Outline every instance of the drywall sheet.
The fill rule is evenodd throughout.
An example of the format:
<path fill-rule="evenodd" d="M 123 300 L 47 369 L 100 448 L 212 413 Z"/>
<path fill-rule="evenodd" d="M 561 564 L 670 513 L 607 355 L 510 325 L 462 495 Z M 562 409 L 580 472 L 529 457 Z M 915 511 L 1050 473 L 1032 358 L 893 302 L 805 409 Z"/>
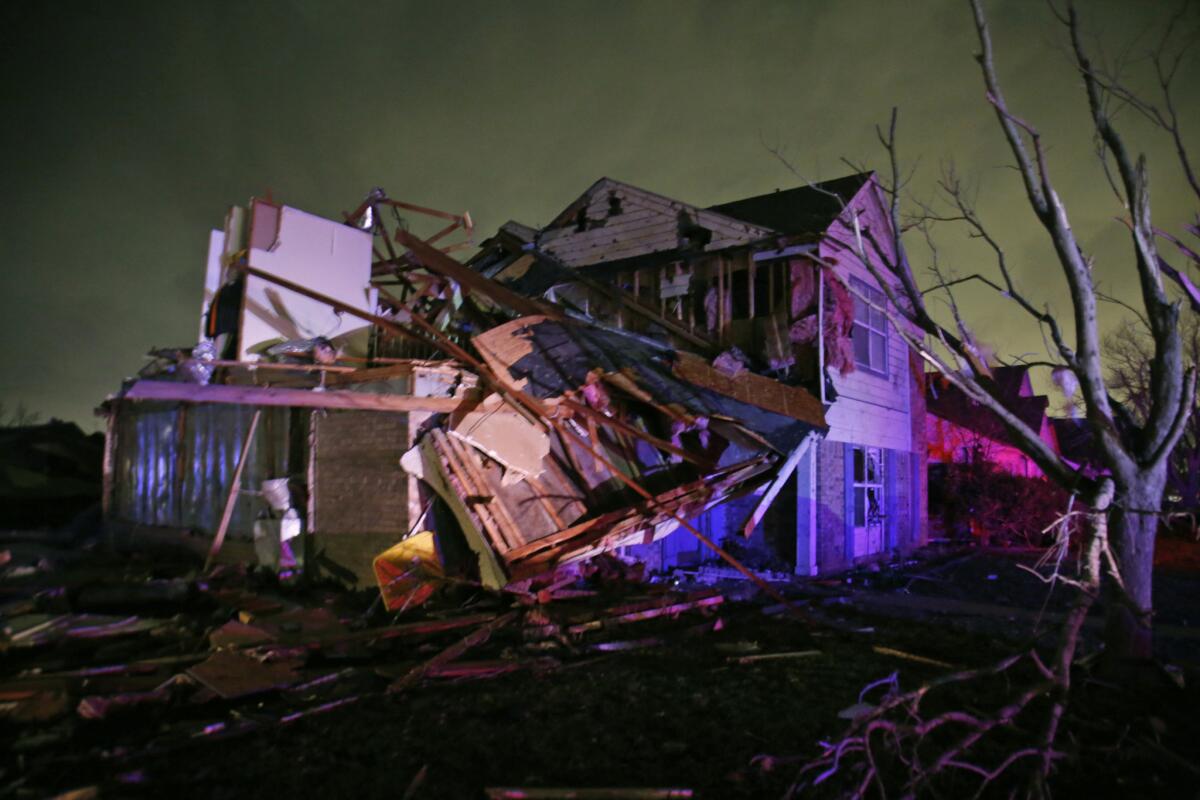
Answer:
<path fill-rule="evenodd" d="M 205 326 L 208 307 L 220 284 L 222 276 L 222 268 L 221 259 L 225 246 L 225 235 L 223 231 L 215 229 L 210 232 L 206 265 L 204 289 L 199 326 L 199 341 L 206 338 Z"/>
<path fill-rule="evenodd" d="M 375 290 L 369 289 L 372 243 L 369 233 L 289 207 L 285 206 L 279 211 L 278 234 L 270 250 L 250 248 L 248 264 L 370 313 L 375 311 Z M 283 340 L 340 337 L 366 326 L 360 319 L 336 313 L 326 305 L 250 275 L 247 281 L 239 357 L 245 359 Z"/>

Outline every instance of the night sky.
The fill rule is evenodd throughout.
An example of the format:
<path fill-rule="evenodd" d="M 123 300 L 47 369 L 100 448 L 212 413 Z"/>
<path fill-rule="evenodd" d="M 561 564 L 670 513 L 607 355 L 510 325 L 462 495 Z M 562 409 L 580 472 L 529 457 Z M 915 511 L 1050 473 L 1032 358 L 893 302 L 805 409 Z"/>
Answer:
<path fill-rule="evenodd" d="M 5 3 L 0 11 L 0 73 L 5 121 L 0 130 L 0 296 L 3 300 L 0 401 L 97 429 L 91 409 L 138 369 L 148 347 L 194 344 L 208 231 L 221 226 L 226 207 L 270 190 L 286 204 L 335 218 L 378 184 L 393 197 L 451 211 L 471 210 L 480 240 L 509 218 L 540 225 L 604 175 L 702 206 L 798 184 L 763 143 L 782 147 L 806 178 L 827 180 L 852 171 L 838 159 L 884 167 L 873 129 L 898 105 L 903 159 L 920 159 L 910 192 L 929 199 L 941 165 L 949 159 L 979 186 L 979 210 L 1006 247 L 1026 290 L 1065 310 L 1062 278 L 1018 184 L 972 57 L 978 48 L 965 0 L 909 2 L 591 2 L 328 3 L 300 1 L 289 3 Z M 1131 298 L 1136 284 L 1126 235 L 1112 219 L 1121 212 L 1095 163 L 1083 92 L 1064 51 L 1065 35 L 1037 0 L 991 4 L 997 59 L 1011 107 L 1043 130 L 1057 184 L 1106 291 Z M 1131 80 L 1146 74 L 1139 60 L 1177 3 L 1107 1 L 1081 3 L 1088 26 L 1112 57 L 1127 47 Z M 1157 223 L 1179 234 L 1196 213 L 1166 139 L 1126 113 L 1119 118 L 1135 146 L 1149 154 Z M 964 290 L 959 299 L 980 336 L 1003 354 L 1043 353 L 1037 329 L 1001 298 Z M 1177 99 L 1196 159 L 1200 156 L 1200 59 L 1193 56 L 1177 78 Z M 939 233 L 945 265 L 966 272 L 992 267 L 987 252 L 967 244 L 963 231 L 947 227 Z M 1194 2 L 1185 22 L 1195 52 L 1200 9 Z M 922 272 L 927 255 L 913 242 L 913 267 Z M 1106 325 L 1120 317 L 1112 306 L 1104 309 Z"/>

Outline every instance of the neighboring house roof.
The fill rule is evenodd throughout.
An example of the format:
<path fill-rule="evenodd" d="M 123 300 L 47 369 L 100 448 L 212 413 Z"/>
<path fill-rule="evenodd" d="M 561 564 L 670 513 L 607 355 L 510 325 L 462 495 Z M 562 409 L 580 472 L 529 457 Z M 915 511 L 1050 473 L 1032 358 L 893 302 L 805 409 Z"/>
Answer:
<path fill-rule="evenodd" d="M 870 179 L 873 173 L 865 172 L 819 183 L 770 193 L 713 206 L 711 210 L 788 235 L 820 235 L 837 219 L 843 209 Z"/>
<path fill-rule="evenodd" d="M 992 368 L 992 379 L 998 386 L 1003 396 L 1012 398 L 1021 397 L 1033 397 L 1027 366 L 1016 366 L 1001 366 Z"/>
<path fill-rule="evenodd" d="M 1098 466 L 1102 463 L 1097 445 L 1086 420 L 1079 418 L 1050 418 L 1050 423 L 1057 437 L 1062 456 L 1073 464 Z"/>
<path fill-rule="evenodd" d="M 941 375 L 932 374 L 927 382 L 926 401 L 927 412 L 963 428 L 996 441 L 1015 445 L 1000 419 L 995 413 L 973 401 Z M 1028 396 L 1027 367 L 1001 367 L 994 370 L 994 378 L 1003 396 L 1006 407 L 1034 431 L 1041 432 L 1049 400 L 1046 395 Z"/>
<path fill-rule="evenodd" d="M 537 247 L 568 267 L 581 267 L 627 261 L 652 254 L 681 256 L 693 253 L 714 251 L 763 239 L 776 234 L 772 229 L 666 197 L 610 178 L 601 178 L 543 229 L 537 237 Z"/>

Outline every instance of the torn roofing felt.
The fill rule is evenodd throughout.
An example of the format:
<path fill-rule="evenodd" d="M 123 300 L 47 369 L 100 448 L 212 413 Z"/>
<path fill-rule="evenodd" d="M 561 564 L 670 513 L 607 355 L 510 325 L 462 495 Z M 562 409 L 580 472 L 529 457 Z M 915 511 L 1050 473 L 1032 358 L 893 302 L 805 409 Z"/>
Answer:
<path fill-rule="evenodd" d="M 704 365 L 705 373 L 696 372 L 699 365 L 688 356 L 616 330 L 568 321 L 554 321 L 541 317 L 527 317 L 508 323 L 474 338 L 477 347 L 487 352 L 502 338 L 520 338 L 526 345 L 519 356 L 505 360 L 512 381 L 526 381 L 525 391 L 541 399 L 560 396 L 584 386 L 593 370 L 630 375 L 641 388 L 661 404 L 677 404 L 693 415 L 731 418 L 785 452 L 795 448 L 811 430 L 827 430 L 821 403 L 801 388 L 785 386 L 765 377 L 745 375 L 738 380 L 763 380 L 794 398 L 790 404 L 777 403 L 764 394 L 761 405 L 738 398 L 729 387 L 737 382 Z M 704 376 L 691 381 L 680 375 Z M 777 410 L 762 407 L 769 404 Z M 784 408 L 790 413 L 777 413 Z"/>

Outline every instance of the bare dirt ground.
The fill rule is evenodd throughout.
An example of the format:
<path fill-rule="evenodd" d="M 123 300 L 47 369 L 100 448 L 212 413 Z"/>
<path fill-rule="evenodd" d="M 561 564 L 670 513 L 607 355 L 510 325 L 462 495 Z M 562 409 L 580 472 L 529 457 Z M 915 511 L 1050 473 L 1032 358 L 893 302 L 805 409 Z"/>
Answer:
<path fill-rule="evenodd" d="M 701 798 L 782 797 L 795 777 L 799 762 L 847 725 L 837 714 L 856 702 L 863 685 L 895 672 L 906 689 L 955 668 L 982 665 L 1049 635 L 1065 600 L 1016 565 L 1036 560 L 1037 553 L 928 551 L 907 564 L 783 586 L 813 623 L 798 619 L 744 584 L 674 588 L 601 582 L 574 587 L 593 594 L 539 604 L 457 586 L 396 621 L 373 607 L 374 593 L 348 593 L 329 586 L 282 586 L 268 576 L 232 570 L 204 578 L 190 564 L 104 554 L 75 544 L 10 537 L 0 547 L 11 555 L 0 589 L 8 638 L 0 658 L 1 797 L 46 797 L 77 788 L 99 797 L 380 797 L 483 798 L 487 787 L 680 787 Z M 1179 635 L 1159 638 L 1171 670 L 1161 670 L 1139 685 L 1114 685 L 1084 669 L 1076 679 L 1055 796 L 1193 797 L 1200 782 L 1200 665 L 1191 649 L 1200 580 L 1185 542 L 1159 572 L 1160 623 Z M 270 635 L 266 643 L 232 645 L 292 672 L 241 697 L 222 697 L 188 671 L 211 656 L 220 637 L 256 631 Z M 507 623 L 435 669 L 429 666 L 473 631 L 514 610 Z M 987 708 L 1003 689 L 995 686 L 943 699 L 944 703 Z M 73 621 L 29 632 L 33 617 Z M 438 624 L 476 621 L 438 632 Z M 980 758 L 996 758 L 1000 743 Z"/>

